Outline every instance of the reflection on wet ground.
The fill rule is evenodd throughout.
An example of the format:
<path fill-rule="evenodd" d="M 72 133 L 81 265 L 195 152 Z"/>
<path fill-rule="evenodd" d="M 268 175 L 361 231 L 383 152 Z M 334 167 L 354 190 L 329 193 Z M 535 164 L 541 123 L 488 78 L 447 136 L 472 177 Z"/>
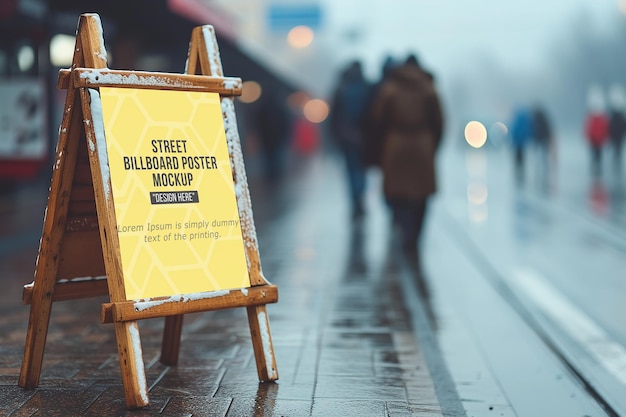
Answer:
<path fill-rule="evenodd" d="M 186 315 L 178 367 L 167 367 L 158 362 L 163 324 L 159 318 L 140 322 L 146 376 L 150 393 L 150 407 L 131 413 L 138 416 L 163 415 L 260 416 L 372 416 L 443 415 L 427 364 L 415 335 L 398 276 L 401 266 L 394 251 L 388 250 L 384 209 L 374 206 L 362 225 L 352 224 L 348 217 L 338 166 L 334 159 L 322 157 L 305 162 L 281 184 L 258 184 L 253 179 L 250 185 L 264 275 L 279 288 L 279 303 L 267 306 L 280 378 L 276 383 L 258 383 L 245 312 L 243 308 Z M 127 415 L 113 328 L 99 323 L 99 304 L 105 300 L 78 300 L 54 304 L 40 387 L 27 391 L 17 387 L 29 308 L 20 304 L 21 287 L 32 278 L 48 184 L 32 191 L 31 198 L 2 199 L 0 266 L 3 270 L 2 317 L 0 324 L 0 386 L 0 415 Z M 9 245 L 19 239 L 26 241 L 19 247 Z"/>

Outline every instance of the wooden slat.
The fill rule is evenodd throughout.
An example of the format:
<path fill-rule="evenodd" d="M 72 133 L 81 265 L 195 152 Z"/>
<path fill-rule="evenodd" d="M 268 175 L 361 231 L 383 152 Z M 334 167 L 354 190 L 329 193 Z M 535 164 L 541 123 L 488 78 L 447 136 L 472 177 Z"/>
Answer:
<path fill-rule="evenodd" d="M 74 177 L 74 184 L 81 186 L 88 186 L 92 188 L 91 171 L 88 160 L 86 161 L 82 161 L 78 160 L 76 165 L 76 169 Z"/>
<path fill-rule="evenodd" d="M 240 96 L 242 91 L 242 79 L 235 77 L 224 77 L 184 74 L 174 74 L 153 72 L 115 70 L 104 70 L 85 68 L 78 68 L 72 71 L 66 69 L 60 70 L 61 88 L 67 88 L 70 78 L 74 79 L 74 84 L 78 87 L 86 87 L 90 88 L 109 87 L 169 90 L 214 92 L 226 96 Z"/>
<path fill-rule="evenodd" d="M 52 299 L 54 301 L 62 301 L 86 298 L 93 297 L 104 296 L 108 294 L 108 289 L 106 280 L 106 276 L 101 278 L 87 279 L 75 281 L 57 281 Z M 22 299 L 23 304 L 31 304 L 33 297 L 33 284 L 29 284 L 24 287 Z"/>
<path fill-rule="evenodd" d="M 120 322 L 168 316 L 229 308 L 252 306 L 278 302 L 278 294 L 277 287 L 273 285 L 267 285 L 242 289 L 193 294 L 188 296 L 175 296 L 150 299 L 145 301 L 128 301 L 109 303 L 103 303 L 101 311 L 101 319 L 102 323 Z"/>
<path fill-rule="evenodd" d="M 96 212 L 95 197 L 94 192 L 86 141 L 84 135 L 82 125 L 75 127 L 81 131 L 80 142 L 78 147 L 76 161 L 68 211 L 68 223 L 71 217 L 77 217 L 81 218 L 88 217 L 96 217 Z"/>
<path fill-rule="evenodd" d="M 89 231 L 82 231 L 78 232 L 68 231 L 65 232 L 64 244 L 59 254 L 59 261 L 57 279 L 71 279 L 77 277 L 104 276 L 106 275 L 104 264 L 100 237 L 98 229 Z"/>
<path fill-rule="evenodd" d="M 98 221 L 95 212 L 93 216 L 68 217 L 66 224 L 66 232 L 87 232 L 98 231 Z"/>
<path fill-rule="evenodd" d="M 176 366 L 178 362 L 184 315 L 180 314 L 165 317 L 165 320 L 162 339 L 161 355 L 159 361 L 163 364 L 169 366 Z"/>
<path fill-rule="evenodd" d="M 95 201 L 95 198 L 93 188 L 91 185 L 79 185 L 75 183 L 72 189 L 72 193 L 71 198 L 74 201 Z"/>
<path fill-rule="evenodd" d="M 71 200 L 69 204 L 68 213 L 68 217 L 77 217 L 96 216 L 96 206 L 94 200 Z"/>

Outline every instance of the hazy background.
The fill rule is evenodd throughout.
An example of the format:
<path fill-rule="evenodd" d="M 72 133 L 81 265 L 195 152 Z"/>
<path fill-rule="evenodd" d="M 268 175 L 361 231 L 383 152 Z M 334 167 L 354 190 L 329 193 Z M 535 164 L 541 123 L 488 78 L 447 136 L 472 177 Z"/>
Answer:
<path fill-rule="evenodd" d="M 506 120 L 514 104 L 541 102 L 546 105 L 560 131 L 578 131 L 586 108 L 587 91 L 591 84 L 599 84 L 605 93 L 614 84 L 626 85 L 626 0 L 538 0 L 516 1 L 486 0 L 326 0 L 310 1 L 268 0 L 218 0 L 209 3 L 218 5 L 232 15 L 237 26 L 238 40 L 242 47 L 287 77 L 304 86 L 316 96 L 327 97 L 334 84 L 337 72 L 349 59 L 361 59 L 369 79 L 377 79 L 384 58 L 388 55 L 400 60 L 410 53 L 417 53 L 422 63 L 434 72 L 443 94 L 449 118 L 448 133 L 452 134 L 469 119 L 477 118 L 485 121 Z M 318 4 L 322 13 L 313 43 L 305 48 L 295 49 L 286 44 L 284 32 L 270 28 L 267 19 L 267 10 L 271 5 Z"/>

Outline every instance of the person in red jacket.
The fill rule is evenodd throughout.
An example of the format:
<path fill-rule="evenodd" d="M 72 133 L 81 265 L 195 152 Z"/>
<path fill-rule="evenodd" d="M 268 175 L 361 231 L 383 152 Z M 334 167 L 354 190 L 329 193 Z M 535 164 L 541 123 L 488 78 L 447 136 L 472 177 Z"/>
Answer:
<path fill-rule="evenodd" d="M 605 113 L 598 112 L 589 112 L 586 118 L 585 131 L 587 140 L 591 148 L 592 162 L 592 173 L 597 176 L 601 174 L 602 149 L 607 140 L 608 134 L 608 119 Z"/>
<path fill-rule="evenodd" d="M 589 94 L 589 110 L 586 116 L 584 130 L 587 141 L 591 149 L 591 162 L 592 172 L 595 177 L 601 175 L 602 155 L 602 150 L 608 139 L 608 130 L 609 122 L 608 117 L 604 111 L 603 97 L 600 91 L 597 87 L 591 87 Z"/>

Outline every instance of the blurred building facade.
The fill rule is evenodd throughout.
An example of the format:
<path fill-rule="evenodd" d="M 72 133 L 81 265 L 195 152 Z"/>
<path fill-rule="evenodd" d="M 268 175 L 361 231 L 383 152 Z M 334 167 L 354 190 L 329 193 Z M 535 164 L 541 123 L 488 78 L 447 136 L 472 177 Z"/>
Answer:
<path fill-rule="evenodd" d="M 65 95 L 56 89 L 58 69 L 70 66 L 75 32 L 79 15 L 83 13 L 98 13 L 101 17 L 110 68 L 184 73 L 191 30 L 198 25 L 212 24 L 216 30 L 225 75 L 240 77 L 245 81 L 254 81 L 275 94 L 286 102 L 288 96 L 301 88 L 296 82 L 239 46 L 241 25 L 225 9 L 213 6 L 213 2 L 194 0 L 109 0 L 105 2 L 94 0 L 4 0 L 0 6 L 0 124 L 0 179 L 20 179 L 32 178 L 48 167 L 53 153 Z M 245 109 L 239 119 L 245 137 Z M 32 126 L 31 131 L 23 132 L 22 125 Z M 255 7 L 257 2 L 249 1 L 248 9 Z M 65 41 L 65 59 L 61 50 Z"/>

